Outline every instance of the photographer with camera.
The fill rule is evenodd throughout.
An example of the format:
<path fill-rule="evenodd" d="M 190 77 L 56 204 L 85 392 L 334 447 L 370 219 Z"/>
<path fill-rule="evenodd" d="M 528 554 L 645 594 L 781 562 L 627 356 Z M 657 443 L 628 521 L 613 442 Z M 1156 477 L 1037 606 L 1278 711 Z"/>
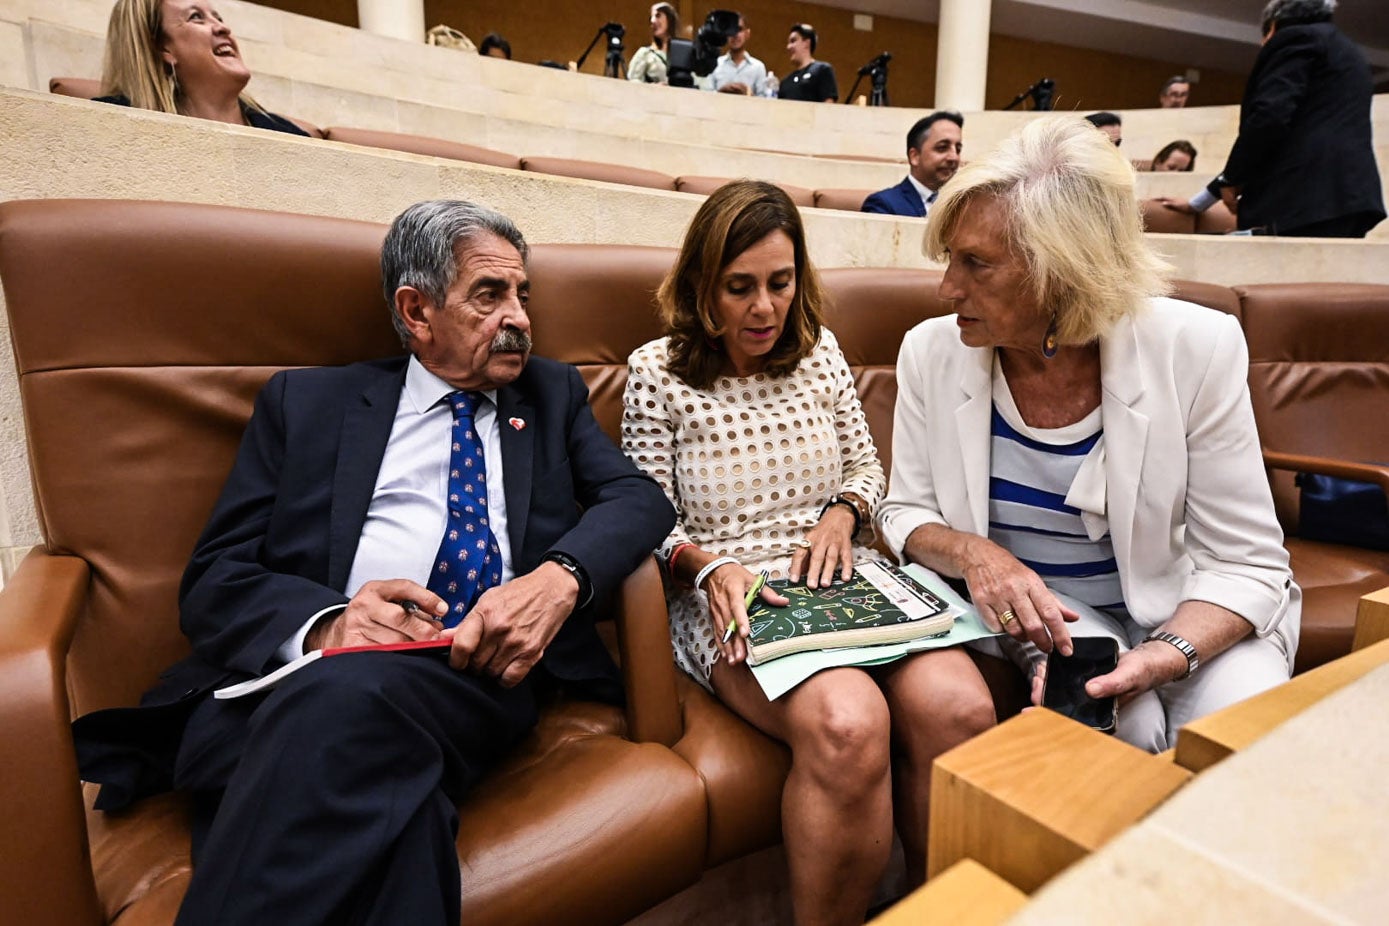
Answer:
<path fill-rule="evenodd" d="M 739 13 L 736 32 L 728 38 L 728 52 L 720 56 L 709 78 L 707 89 L 725 93 L 764 96 L 768 95 L 768 73 L 764 63 L 746 51 L 746 44 L 751 32 L 743 16 Z"/>
<path fill-rule="evenodd" d="M 838 91 L 836 77 L 832 66 L 813 57 L 818 41 L 816 31 L 808 24 L 800 23 L 792 26 L 788 37 L 787 52 L 795 69 L 780 85 L 778 97 L 784 99 L 833 103 L 837 101 Z"/>

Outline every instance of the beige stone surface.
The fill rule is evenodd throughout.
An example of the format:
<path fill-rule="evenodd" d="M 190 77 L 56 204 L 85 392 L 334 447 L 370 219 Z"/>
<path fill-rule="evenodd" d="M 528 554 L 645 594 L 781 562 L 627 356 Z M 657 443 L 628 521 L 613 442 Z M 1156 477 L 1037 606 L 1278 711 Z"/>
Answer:
<path fill-rule="evenodd" d="M 646 159 L 638 165 L 665 172 L 723 176 L 767 174 L 764 162 L 743 160 L 723 149 L 736 148 L 808 153 L 811 143 L 818 152 L 902 159 L 904 130 L 925 111 L 767 101 L 634 84 L 493 59 L 392 39 L 238 0 L 225 0 L 221 7 L 240 38 L 246 58 L 256 76 L 249 90 L 269 107 L 321 125 L 335 124 L 428 134 L 421 123 L 448 124 L 448 117 L 402 119 L 397 108 L 409 105 L 415 118 L 430 109 L 467 113 L 475 129 L 462 135 L 438 133 L 443 138 L 504 147 L 477 140 L 477 123 L 508 120 L 495 134 L 516 142 L 517 153 L 622 161 L 635 150 Z M 0 4 L 0 24 L 33 24 L 26 51 L 33 66 L 21 86 L 42 90 L 51 76 L 97 76 L 109 0 L 6 0 Z M 1125 153 L 1147 159 L 1171 139 L 1186 138 L 1197 146 L 1207 176 L 1221 167 L 1237 132 L 1237 106 L 1125 111 Z M 841 165 L 830 168 L 801 159 L 778 168 L 783 182 L 809 187 L 879 188 L 900 179 L 901 169 L 888 165 L 861 166 L 856 178 Z M 967 158 L 988 151 L 1031 116 L 1020 112 L 968 113 L 965 135 Z M 1389 97 L 1382 94 L 1373 107 L 1377 138 L 1389 138 Z M 567 153 L 551 129 L 557 125 L 574 135 Z M 644 149 L 632 138 L 661 143 Z M 1389 163 L 1381 156 L 1381 172 L 1389 178 Z"/>
<path fill-rule="evenodd" d="M 27 87 L 30 83 L 27 59 L 25 33 L 24 27 L 16 23 L 0 22 L 0 86 Z"/>
<path fill-rule="evenodd" d="M 1389 799 L 1385 798 L 1384 769 L 1389 766 L 1389 722 L 1382 707 L 1389 698 L 1389 667 L 1380 668 L 1330 696 L 1201 775 L 1131 831 L 1042 888 L 1014 923 L 1382 923 L 1389 906 L 1389 879 L 1384 878 L 1383 861 L 1389 857 Z"/>

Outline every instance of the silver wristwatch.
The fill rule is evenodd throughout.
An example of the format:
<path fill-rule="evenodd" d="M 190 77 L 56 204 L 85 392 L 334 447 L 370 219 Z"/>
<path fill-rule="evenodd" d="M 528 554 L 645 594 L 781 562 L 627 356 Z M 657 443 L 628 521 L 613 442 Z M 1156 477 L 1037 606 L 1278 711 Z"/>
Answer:
<path fill-rule="evenodd" d="M 1194 646 L 1184 638 L 1178 635 L 1163 631 L 1154 631 L 1145 638 L 1145 642 L 1152 641 L 1164 642 L 1174 647 L 1183 654 L 1187 661 L 1187 671 L 1173 681 L 1180 681 L 1186 679 L 1199 667 L 1200 662 L 1198 654 Z"/>

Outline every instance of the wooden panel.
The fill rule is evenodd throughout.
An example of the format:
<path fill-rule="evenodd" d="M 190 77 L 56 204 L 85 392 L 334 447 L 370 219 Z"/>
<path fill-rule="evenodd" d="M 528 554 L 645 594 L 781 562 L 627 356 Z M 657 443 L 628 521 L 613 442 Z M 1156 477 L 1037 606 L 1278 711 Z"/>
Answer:
<path fill-rule="evenodd" d="M 1029 710 L 937 758 L 932 778 L 928 876 L 933 876 L 966 857 L 974 859 L 1029 893 L 1145 815 L 1192 777 L 1187 770 L 1047 710 Z"/>
<path fill-rule="evenodd" d="M 974 860 L 966 858 L 957 862 L 872 921 L 872 926 L 993 926 L 1004 922 L 1027 903 L 1027 895 L 1010 883 Z"/>
<path fill-rule="evenodd" d="M 1389 638 L 1389 586 L 1376 592 L 1363 596 L 1358 607 L 1356 624 L 1352 647 L 1353 652 L 1363 649 Z"/>
<path fill-rule="evenodd" d="M 1385 640 L 1297 676 L 1282 685 L 1188 724 L 1179 731 L 1176 748 L 1176 763 L 1194 773 L 1198 773 L 1220 761 L 1235 751 L 1246 747 L 1284 722 L 1327 696 L 1389 661 L 1389 640 Z M 1389 598 L 1388 590 L 1377 595 Z M 1389 611 L 1389 601 L 1383 607 Z"/>

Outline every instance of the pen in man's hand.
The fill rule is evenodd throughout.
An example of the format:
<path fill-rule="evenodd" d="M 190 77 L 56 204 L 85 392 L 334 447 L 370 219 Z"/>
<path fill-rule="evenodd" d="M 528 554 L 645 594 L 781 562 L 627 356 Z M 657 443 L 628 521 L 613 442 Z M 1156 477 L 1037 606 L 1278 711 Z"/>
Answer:
<path fill-rule="evenodd" d="M 403 610 L 409 615 L 435 623 L 442 623 L 441 619 L 433 615 L 425 614 L 414 601 L 407 599 L 400 602 L 399 603 Z"/>
<path fill-rule="evenodd" d="M 752 606 L 763 587 L 770 577 L 768 570 L 762 570 L 745 596 L 745 611 Z M 728 643 L 737 628 L 737 620 L 731 620 L 725 632 L 721 642 Z"/>

